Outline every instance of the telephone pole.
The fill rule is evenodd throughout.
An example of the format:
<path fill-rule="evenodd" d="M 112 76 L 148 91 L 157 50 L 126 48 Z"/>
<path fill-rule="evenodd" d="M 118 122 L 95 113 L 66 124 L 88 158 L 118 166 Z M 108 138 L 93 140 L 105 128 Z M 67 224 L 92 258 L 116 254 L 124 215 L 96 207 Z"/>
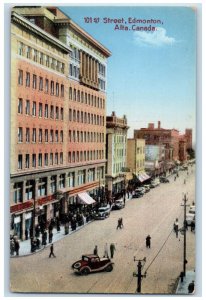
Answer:
<path fill-rule="evenodd" d="M 137 277 L 137 288 L 136 292 L 139 293 L 141 293 L 141 286 L 142 278 L 147 276 L 145 275 L 147 274 L 142 275 L 142 269 L 144 266 L 146 261 L 146 257 L 143 258 L 145 259 L 140 260 L 136 260 L 136 257 L 134 257 L 134 261 L 138 261 L 137 268 L 137 273 L 135 272 L 133 272 L 133 277 Z"/>
<path fill-rule="evenodd" d="M 184 216 L 183 231 L 184 237 L 183 252 L 183 276 L 185 276 L 186 272 L 186 266 L 187 262 L 186 255 L 186 233 L 187 229 L 186 222 L 186 207 L 189 205 L 186 205 L 186 203 L 188 200 L 185 192 L 183 199 L 183 204 L 180 206 L 184 206 Z"/>

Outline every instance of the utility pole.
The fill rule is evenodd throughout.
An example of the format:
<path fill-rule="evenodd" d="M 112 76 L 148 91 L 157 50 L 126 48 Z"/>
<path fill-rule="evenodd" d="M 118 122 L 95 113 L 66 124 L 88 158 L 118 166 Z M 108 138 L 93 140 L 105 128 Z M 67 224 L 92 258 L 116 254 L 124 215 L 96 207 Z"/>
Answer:
<path fill-rule="evenodd" d="M 138 261 L 137 268 L 137 273 L 135 272 L 133 273 L 133 277 L 137 277 L 137 291 L 135 292 L 140 293 L 141 293 L 141 282 L 143 277 L 146 277 L 146 274 L 142 275 L 142 268 L 143 268 L 146 261 L 146 257 L 143 258 L 145 259 L 140 260 L 136 260 L 136 257 L 134 257 L 134 261 Z"/>
<path fill-rule="evenodd" d="M 185 192 L 183 199 L 183 204 L 180 206 L 184 206 L 184 217 L 183 230 L 184 238 L 183 253 L 183 276 L 185 276 L 186 272 L 186 266 L 187 262 L 186 255 L 186 233 L 187 229 L 186 222 L 186 207 L 189 205 L 186 205 L 186 203 L 188 200 L 186 196 L 186 194 Z"/>

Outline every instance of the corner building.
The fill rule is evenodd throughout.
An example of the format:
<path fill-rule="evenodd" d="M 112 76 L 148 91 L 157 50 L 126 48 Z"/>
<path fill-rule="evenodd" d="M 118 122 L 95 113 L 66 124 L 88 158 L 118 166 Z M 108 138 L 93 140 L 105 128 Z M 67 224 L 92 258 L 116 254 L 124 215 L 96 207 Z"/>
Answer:
<path fill-rule="evenodd" d="M 25 238 L 25 230 L 36 224 L 43 218 L 45 222 L 56 216 L 67 213 L 71 204 L 76 204 L 81 193 L 86 192 L 95 198 L 99 189 L 99 185 L 104 186 L 105 167 L 106 101 L 106 79 L 107 59 L 111 54 L 107 49 L 94 39 L 57 8 L 35 7 L 14 7 L 11 16 L 11 152 L 10 179 L 11 191 L 10 203 L 11 221 L 11 233 L 17 234 L 21 240 Z"/>

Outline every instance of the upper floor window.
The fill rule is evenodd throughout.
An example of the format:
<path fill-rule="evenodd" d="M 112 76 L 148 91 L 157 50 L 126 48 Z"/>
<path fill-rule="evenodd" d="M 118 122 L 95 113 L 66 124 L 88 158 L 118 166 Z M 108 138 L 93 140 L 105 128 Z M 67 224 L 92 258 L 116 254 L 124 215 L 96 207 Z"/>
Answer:
<path fill-rule="evenodd" d="M 23 70 L 20 70 L 19 68 L 18 73 L 18 83 L 19 85 L 23 85 Z"/>
<path fill-rule="evenodd" d="M 38 53 L 36 49 L 32 50 L 34 51 L 33 55 L 33 59 L 36 63 L 38 58 Z"/>
<path fill-rule="evenodd" d="M 23 52 L 24 46 L 22 42 L 19 42 L 18 54 L 21 55 L 23 55 Z"/>
<path fill-rule="evenodd" d="M 23 113 L 23 99 L 19 98 L 18 101 L 18 113 L 21 114 Z"/>
<path fill-rule="evenodd" d="M 26 72 L 26 87 L 30 87 L 30 73 L 28 72 Z"/>
<path fill-rule="evenodd" d="M 29 60 L 31 57 L 31 47 L 29 46 L 28 47 L 27 45 L 26 56 Z"/>

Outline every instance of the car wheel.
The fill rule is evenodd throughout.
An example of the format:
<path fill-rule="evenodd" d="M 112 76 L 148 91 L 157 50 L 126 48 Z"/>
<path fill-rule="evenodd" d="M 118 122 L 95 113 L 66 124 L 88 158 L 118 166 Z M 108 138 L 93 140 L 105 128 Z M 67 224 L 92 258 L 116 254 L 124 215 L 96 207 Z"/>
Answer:
<path fill-rule="evenodd" d="M 81 275 L 88 275 L 89 273 L 89 269 L 87 268 L 85 268 L 81 270 Z"/>
<path fill-rule="evenodd" d="M 105 268 L 106 272 L 111 272 L 113 270 L 113 266 L 112 265 L 108 265 L 110 266 L 107 266 L 106 270 Z"/>

